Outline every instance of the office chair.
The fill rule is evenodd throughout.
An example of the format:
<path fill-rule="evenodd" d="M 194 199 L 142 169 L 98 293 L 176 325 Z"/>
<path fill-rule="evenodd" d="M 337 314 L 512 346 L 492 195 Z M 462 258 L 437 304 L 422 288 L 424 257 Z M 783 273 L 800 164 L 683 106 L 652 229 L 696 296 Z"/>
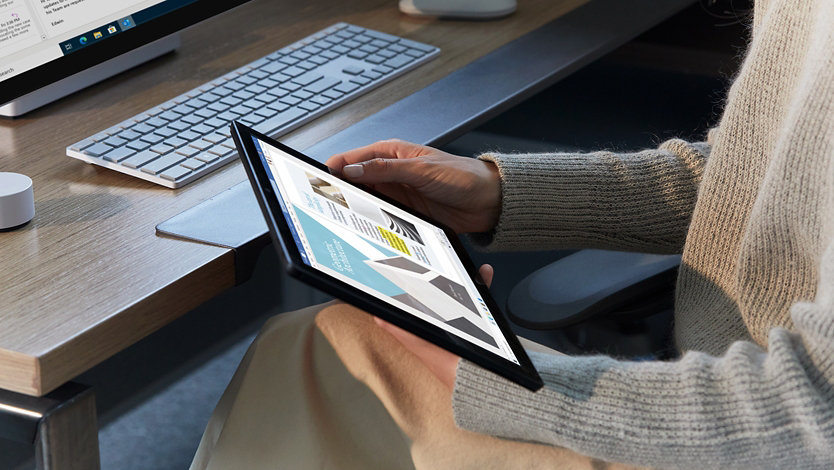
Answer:
<path fill-rule="evenodd" d="M 536 330 L 548 330 L 548 345 L 567 354 L 604 354 L 633 359 L 668 359 L 674 357 L 671 340 L 675 282 L 680 261 L 680 255 L 660 255 L 585 249 L 577 252 L 548 265 L 527 276 L 513 288 L 507 300 L 507 313 L 511 320 L 521 327 Z"/>

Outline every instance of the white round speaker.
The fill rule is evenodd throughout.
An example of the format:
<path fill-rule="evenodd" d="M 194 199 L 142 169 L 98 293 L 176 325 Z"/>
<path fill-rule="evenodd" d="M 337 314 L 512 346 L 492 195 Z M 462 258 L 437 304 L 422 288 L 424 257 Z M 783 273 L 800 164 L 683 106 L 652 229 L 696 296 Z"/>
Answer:
<path fill-rule="evenodd" d="M 30 221 L 35 215 L 34 197 L 32 180 L 27 176 L 15 173 L 5 172 L 0 172 L 0 230 L 16 227 L 24 224 Z"/>

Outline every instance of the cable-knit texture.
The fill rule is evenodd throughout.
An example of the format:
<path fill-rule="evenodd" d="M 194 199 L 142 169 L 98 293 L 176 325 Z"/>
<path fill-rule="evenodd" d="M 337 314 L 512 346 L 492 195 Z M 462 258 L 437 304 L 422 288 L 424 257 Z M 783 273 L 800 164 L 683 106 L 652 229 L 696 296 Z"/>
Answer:
<path fill-rule="evenodd" d="M 834 0 L 764 0 L 756 2 L 751 43 L 740 73 L 729 92 L 724 116 L 707 144 L 669 140 L 658 149 L 625 155 L 612 153 L 480 156 L 497 164 L 502 177 L 503 208 L 497 230 L 477 238 L 491 249 L 602 248 L 661 252 L 683 251 L 675 314 L 675 341 L 684 356 L 675 362 L 626 362 L 604 357 L 577 358 L 531 355 L 547 386 L 533 394 L 461 360 L 453 401 L 457 423 L 467 429 L 505 437 L 565 446 L 596 458 L 664 468 L 834 468 Z"/>

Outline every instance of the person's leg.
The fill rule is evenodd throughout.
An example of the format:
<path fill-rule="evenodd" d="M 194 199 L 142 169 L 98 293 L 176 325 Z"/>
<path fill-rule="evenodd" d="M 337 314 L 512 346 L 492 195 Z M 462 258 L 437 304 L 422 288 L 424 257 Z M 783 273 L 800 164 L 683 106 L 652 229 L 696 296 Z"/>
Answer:
<path fill-rule="evenodd" d="M 453 422 L 450 392 L 408 351 L 386 332 L 376 326 L 369 315 L 347 304 L 331 303 L 277 316 L 267 323 L 251 347 L 212 416 L 192 465 L 192 470 L 323 469 L 421 469 L 432 470 L 560 468 L 596 470 L 628 467 L 593 460 L 565 449 L 503 440 L 458 429 Z"/>
<path fill-rule="evenodd" d="M 324 469 L 412 469 L 408 441 L 381 404 L 365 385 L 352 378 L 312 320 L 323 306 L 314 307 L 275 316 L 264 327 L 248 351 L 212 416 L 191 466 L 191 470 Z"/>
<path fill-rule="evenodd" d="M 534 444 L 504 440 L 459 429 L 454 422 L 451 403 L 451 392 L 424 366 L 422 362 L 395 339 L 376 325 L 368 314 L 346 304 L 333 304 L 324 309 L 316 316 L 316 323 L 348 370 L 371 389 L 382 402 L 394 420 L 411 440 L 411 453 L 414 465 L 418 470 L 511 469 L 624 469 L 633 467 L 594 460 L 566 449 Z M 548 350 L 543 346 L 523 340 L 526 349 Z"/>

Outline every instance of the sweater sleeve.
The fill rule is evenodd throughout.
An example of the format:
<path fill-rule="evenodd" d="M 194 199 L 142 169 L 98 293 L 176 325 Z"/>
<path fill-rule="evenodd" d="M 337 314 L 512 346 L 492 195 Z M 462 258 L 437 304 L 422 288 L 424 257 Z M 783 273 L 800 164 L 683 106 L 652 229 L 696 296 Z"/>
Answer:
<path fill-rule="evenodd" d="M 624 362 L 605 357 L 573 357 L 531 353 L 531 357 L 547 386 L 534 394 L 467 362 L 460 361 L 453 397 L 454 418 L 461 428 L 492 435 L 567 447 L 586 455 L 611 461 L 665 468 L 834 468 L 834 274 L 834 242 L 823 257 L 819 287 L 814 301 L 794 303 L 791 310 L 794 332 L 775 327 L 769 334 L 767 351 L 750 342 L 735 342 L 721 358 L 691 351 L 675 362 Z"/>
<path fill-rule="evenodd" d="M 599 248 L 665 253 L 677 253 L 681 251 L 696 199 L 698 186 L 710 147 L 705 143 L 689 143 L 676 139 L 665 142 L 657 149 L 631 153 L 598 152 L 581 154 L 484 154 L 479 159 L 495 162 L 500 172 L 502 189 L 502 212 L 495 230 L 489 233 L 472 235 L 473 242 L 490 250 L 525 250 Z"/>

